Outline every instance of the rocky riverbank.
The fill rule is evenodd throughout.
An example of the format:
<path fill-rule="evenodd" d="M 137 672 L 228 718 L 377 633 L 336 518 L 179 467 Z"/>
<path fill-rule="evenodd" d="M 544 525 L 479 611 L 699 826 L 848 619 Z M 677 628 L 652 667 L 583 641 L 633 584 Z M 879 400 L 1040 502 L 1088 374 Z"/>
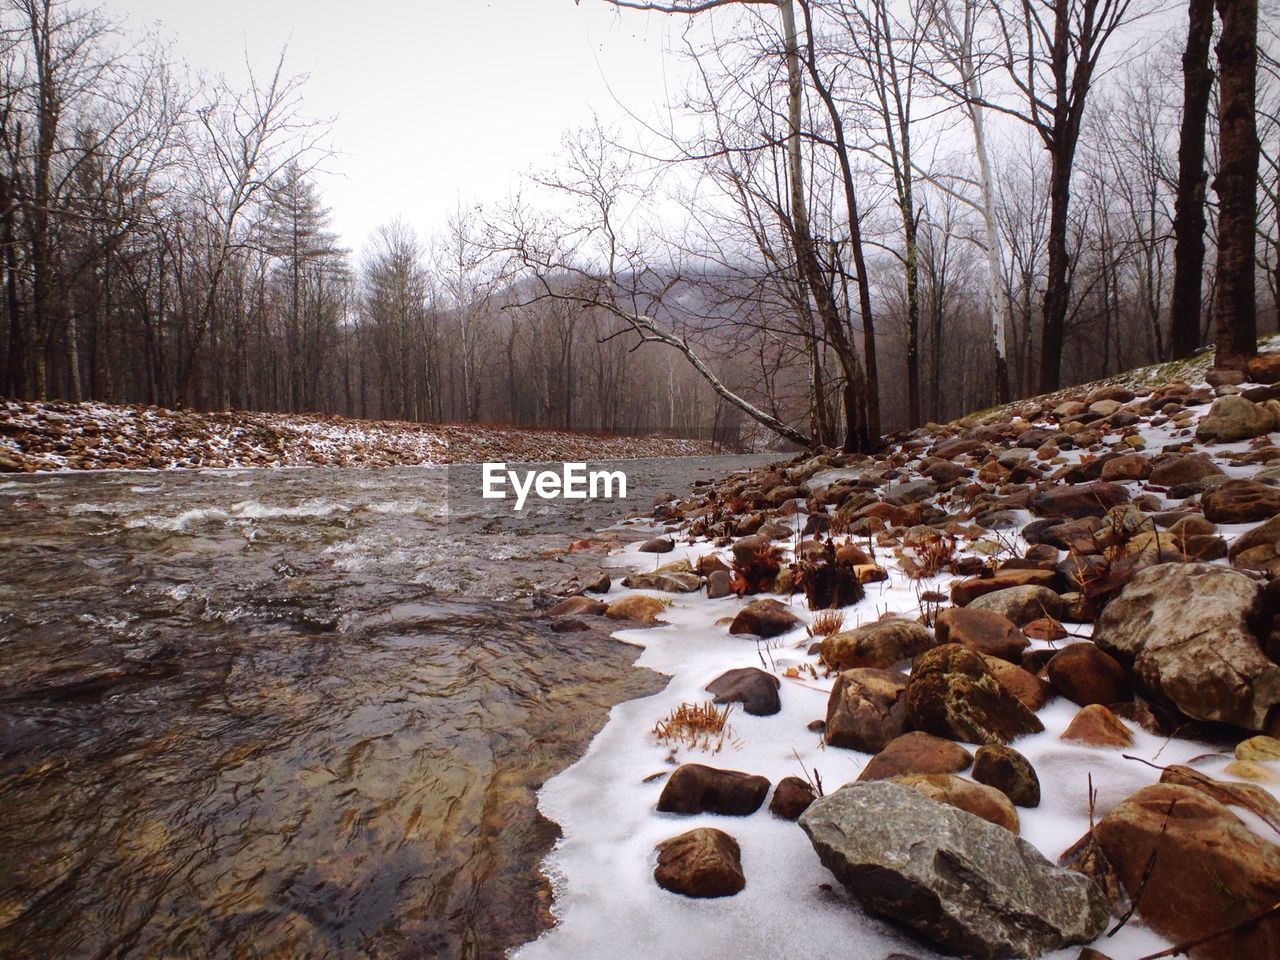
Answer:
<path fill-rule="evenodd" d="M 158 407 L 118 406 L 95 403 L 29 402 L 0 400 L 0 472 L 32 472 L 61 470 L 316 466 L 363 467 L 484 462 L 491 459 L 518 462 L 575 461 L 705 455 L 715 451 L 709 442 L 658 437 L 629 437 L 468 425 L 435 425 L 395 421 L 371 421 L 323 415 L 176 411 Z"/>
<path fill-rule="evenodd" d="M 582 761 L 546 785 L 540 804 L 565 832 L 546 869 L 556 881 L 558 927 L 520 952 L 521 959 L 561 956 L 804 956 L 1147 957 L 1177 945 L 1197 960 L 1280 956 L 1280 587 L 1280 354 L 1251 364 L 1249 382 L 1233 385 L 1171 380 L 1095 385 L 899 437 L 876 457 L 823 452 L 709 483 L 700 496 L 660 505 L 645 528 L 651 536 L 618 556 L 632 571 L 626 579 L 561 585 L 562 602 L 548 612 L 562 632 L 599 615 L 627 625 L 617 636 L 645 647 L 638 663 L 672 676 L 663 693 L 619 706 Z"/>

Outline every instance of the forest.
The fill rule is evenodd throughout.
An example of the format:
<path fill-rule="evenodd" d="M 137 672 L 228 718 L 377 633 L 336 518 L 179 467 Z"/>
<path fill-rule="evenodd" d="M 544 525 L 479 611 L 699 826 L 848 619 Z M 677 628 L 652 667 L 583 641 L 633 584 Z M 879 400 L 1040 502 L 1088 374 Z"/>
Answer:
<path fill-rule="evenodd" d="M 389 221 L 352 251 L 335 234 L 317 176 L 334 146 L 331 125 L 306 113 L 306 82 L 286 62 L 241 84 L 192 71 L 160 32 L 132 30 L 101 9 L 63 0 L 4 0 L 0 7 L 0 395 L 225 410 L 337 413 L 359 417 L 703 436 L 743 445 L 874 447 L 881 435 L 1215 345 L 1224 367 L 1252 354 L 1257 335 L 1280 328 L 1280 90 L 1275 17 L 1250 0 L 1198 0 L 1171 8 L 1140 0 L 714 0 L 665 4 L 608 0 L 620 17 L 669 17 L 691 80 L 657 123 L 565 131 L 562 151 L 517 196 L 459 205 L 436 225 Z"/>

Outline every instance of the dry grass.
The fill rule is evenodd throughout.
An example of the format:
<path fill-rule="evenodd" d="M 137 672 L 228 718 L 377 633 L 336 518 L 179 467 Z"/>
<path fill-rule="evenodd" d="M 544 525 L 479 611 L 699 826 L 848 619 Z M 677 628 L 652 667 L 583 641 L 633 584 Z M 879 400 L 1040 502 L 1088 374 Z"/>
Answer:
<path fill-rule="evenodd" d="M 655 724 L 653 732 L 659 742 L 717 753 L 726 745 L 734 743 L 732 729 L 727 721 L 733 705 L 716 706 L 711 700 L 700 704 L 682 703 L 666 717 Z"/>
<path fill-rule="evenodd" d="M 905 545 L 898 553 L 900 565 L 910 579 L 926 579 L 935 577 L 951 566 L 956 558 L 957 544 L 954 537 L 939 533 Z"/>
<path fill-rule="evenodd" d="M 815 637 L 820 636 L 824 637 L 833 635 L 840 632 L 843 628 L 845 620 L 844 613 L 839 610 L 830 609 L 820 611 L 813 616 L 809 629 L 810 635 Z"/>

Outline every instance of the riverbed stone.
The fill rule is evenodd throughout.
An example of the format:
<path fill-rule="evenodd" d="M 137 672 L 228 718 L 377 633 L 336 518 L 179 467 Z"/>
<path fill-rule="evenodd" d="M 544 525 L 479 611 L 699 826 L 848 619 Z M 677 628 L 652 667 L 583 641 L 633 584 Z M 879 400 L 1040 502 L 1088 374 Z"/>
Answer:
<path fill-rule="evenodd" d="M 1068 645 L 1056 653 L 1047 663 L 1046 670 L 1050 682 L 1056 692 L 1080 706 L 1095 704 L 1109 705 L 1133 699 L 1133 689 L 1127 672 L 1120 663 L 1092 642 L 1079 642 Z"/>
<path fill-rule="evenodd" d="M 909 721 L 916 729 L 963 742 L 982 744 L 1007 742 L 1021 735 L 1042 732 L 1044 726 L 1025 705 L 1003 687 L 979 655 L 957 644 L 946 644 L 926 652 L 915 660 L 905 696 Z"/>
<path fill-rule="evenodd" d="M 671 892 L 694 898 L 715 898 L 731 896 L 745 888 L 745 876 L 742 869 L 740 847 L 732 836 L 718 829 L 705 827 L 695 829 L 661 842 L 657 847 L 658 858 L 654 878 L 659 886 Z"/>
<path fill-rule="evenodd" d="M 754 667 L 727 670 L 706 686 L 706 690 L 714 695 L 714 702 L 718 704 L 741 703 L 745 712 L 752 715 L 765 716 L 776 714 L 781 708 L 779 693 L 780 681 L 776 676 Z"/>
<path fill-rule="evenodd" d="M 1154 566 L 1140 572 L 1104 610 L 1096 626 L 1094 641 L 1132 671 L 1140 684 L 1152 697 L 1171 704 L 1192 719 L 1226 723 L 1255 731 L 1265 731 L 1268 712 L 1280 702 L 1280 666 L 1265 655 L 1251 629 L 1251 618 L 1259 601 L 1260 586 L 1245 575 L 1224 566 L 1202 563 L 1172 563 Z"/>
<path fill-rule="evenodd" d="M 1060 595 L 1048 587 L 1037 585 L 1011 587 L 983 595 L 970 604 L 970 608 L 995 613 L 1019 627 L 1038 619 L 1047 617 L 1059 620 L 1066 618 L 1066 608 Z"/>
<path fill-rule="evenodd" d="M 998 612 L 972 606 L 966 607 L 954 607 L 941 611 L 936 617 L 934 626 L 936 639 L 939 644 L 954 642 L 980 653 L 1000 658 L 1015 663 L 1019 662 L 1023 651 L 1029 644 L 1028 640 L 1012 621 Z"/>
<path fill-rule="evenodd" d="M 907 710 L 904 697 L 908 682 L 906 674 L 895 671 L 872 668 L 857 668 L 839 673 L 828 700 L 824 737 L 827 745 L 873 753 L 880 751 L 891 741 L 905 732 L 907 724 Z"/>
<path fill-rule="evenodd" d="M 783 634 L 802 624 L 801 619 L 782 603 L 771 598 L 755 600 L 747 604 L 735 617 L 729 627 L 729 634 L 753 634 L 768 638 Z"/>
<path fill-rule="evenodd" d="M 971 775 L 975 781 L 1001 791 L 1014 805 L 1032 808 L 1039 806 L 1041 795 L 1040 783 L 1034 768 L 1025 756 L 1007 745 L 990 743 L 979 748 L 975 754 Z"/>
<path fill-rule="evenodd" d="M 1231 394 L 1217 398 L 1209 411 L 1201 420 L 1196 429 L 1196 438 L 1202 442 L 1215 442 L 1224 443 L 1250 439 L 1267 433 L 1276 428 L 1273 416 L 1266 407 L 1252 402 L 1241 396 Z"/>
<path fill-rule="evenodd" d="M 850 631 L 844 631 L 828 636 L 821 641 L 820 652 L 824 663 L 836 671 L 861 667 L 888 668 L 907 661 L 934 645 L 934 640 L 927 629 L 917 622 L 899 618 L 892 618 L 865 623 Z"/>
<path fill-rule="evenodd" d="M 966 811 L 987 821 L 1017 834 L 1021 829 L 1016 811 L 1008 798 L 997 789 L 953 774 L 909 774 L 893 778 L 891 782 L 902 784 L 929 798 Z"/>
<path fill-rule="evenodd" d="M 1184 785 L 1163 783 L 1143 788 L 1103 816 L 1092 831 L 1144 921 L 1161 934 L 1174 942 L 1196 939 L 1214 931 L 1236 928 L 1191 950 L 1192 960 L 1235 960 L 1280 956 L 1280 914 L 1250 925 L 1242 923 L 1280 900 L 1280 848 L 1252 831 L 1224 805 L 1208 795 Z"/>
<path fill-rule="evenodd" d="M 1064 740 L 1075 741 L 1098 747 L 1127 747 L 1132 745 L 1133 740 L 1131 731 L 1111 710 L 1100 704 L 1092 704 L 1079 710 L 1060 737 Z"/>
<path fill-rule="evenodd" d="M 973 757 L 968 750 L 956 743 L 921 731 L 911 731 L 893 739 L 867 763 L 857 779 L 861 781 L 880 780 L 908 774 L 957 773 L 967 769 L 971 764 Z"/>
<path fill-rule="evenodd" d="M 778 818 L 795 821 L 817 797 L 814 789 L 807 781 L 795 776 L 786 776 L 775 787 L 769 807 L 771 813 Z"/>
<path fill-rule="evenodd" d="M 1221 484 L 1202 496 L 1202 509 L 1206 518 L 1215 523 L 1236 523 L 1266 520 L 1280 514 L 1280 488 L 1248 479 L 1231 479 Z"/>
<path fill-rule="evenodd" d="M 1106 926 L 1109 906 L 1091 879 L 1049 863 L 1036 849 L 1009 831 L 963 810 L 937 802 L 899 784 L 884 781 L 849 785 L 815 802 L 799 819 L 822 862 L 869 912 L 896 920 L 951 952 L 987 960 L 1021 957 L 1035 958 L 1048 951 L 1093 940 Z"/>
<path fill-rule="evenodd" d="M 605 612 L 606 616 L 612 619 L 636 621 L 649 624 L 659 623 L 659 616 L 666 610 L 666 606 L 660 599 L 642 594 L 634 594 L 619 599 L 609 604 Z"/>
<path fill-rule="evenodd" d="M 762 805 L 770 787 L 770 782 L 767 778 L 738 771 L 720 769 L 697 763 L 686 763 L 677 768 L 667 780 L 657 805 L 658 812 L 686 814 L 710 813 L 731 816 L 745 816 L 755 812 Z"/>

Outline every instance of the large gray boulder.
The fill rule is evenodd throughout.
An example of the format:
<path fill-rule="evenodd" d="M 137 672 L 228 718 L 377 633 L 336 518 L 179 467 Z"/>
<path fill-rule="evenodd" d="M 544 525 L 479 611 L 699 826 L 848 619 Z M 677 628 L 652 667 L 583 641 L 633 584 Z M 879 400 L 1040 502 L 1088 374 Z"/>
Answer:
<path fill-rule="evenodd" d="M 1132 670 L 1140 683 L 1151 695 L 1168 702 L 1192 719 L 1226 723 L 1252 730 L 1263 731 L 1269 710 L 1280 701 L 1280 667 L 1268 658 L 1251 631 L 1249 621 L 1259 601 L 1261 587 L 1249 577 L 1225 567 L 1206 563 L 1167 563 L 1142 570 L 1105 609 L 1095 628 L 1094 642 Z"/>
<path fill-rule="evenodd" d="M 852 784 L 814 802 L 799 819 L 821 860 L 868 911 L 898 921 L 957 954 L 989 960 L 1018 957 L 1037 958 L 1041 953 L 1092 940 L 1106 927 L 1110 910 L 1101 889 L 1085 875 L 1054 866 L 1031 845 L 1007 830 L 960 809 L 941 804 L 899 784 L 879 781 Z"/>

